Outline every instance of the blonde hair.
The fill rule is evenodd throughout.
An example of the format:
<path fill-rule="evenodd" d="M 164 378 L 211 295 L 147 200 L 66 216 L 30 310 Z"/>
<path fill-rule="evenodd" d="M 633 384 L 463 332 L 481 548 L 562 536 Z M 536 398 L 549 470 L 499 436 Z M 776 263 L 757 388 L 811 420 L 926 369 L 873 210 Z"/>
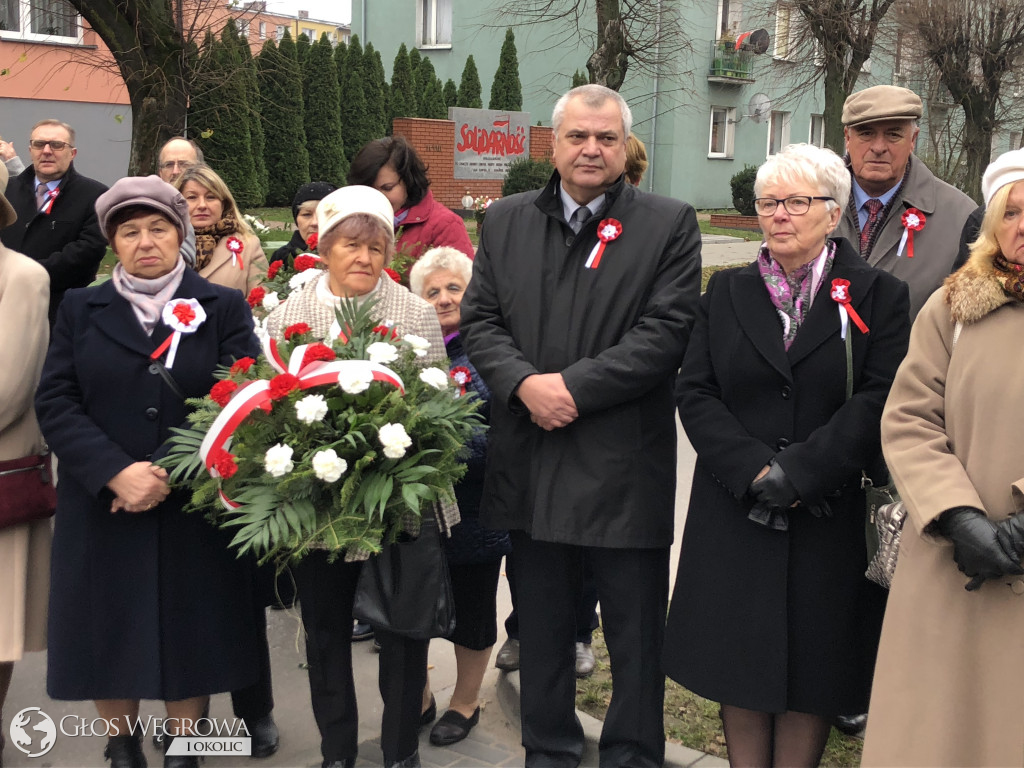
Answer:
<path fill-rule="evenodd" d="M 629 133 L 626 144 L 626 154 L 625 173 L 629 183 L 638 186 L 648 167 L 648 160 L 645 145 L 635 134 Z"/>
<path fill-rule="evenodd" d="M 1008 199 L 1013 187 L 1022 181 L 1017 181 L 1003 185 L 994 192 L 989 203 L 986 207 L 984 216 L 976 240 L 970 244 L 970 259 L 980 258 L 989 261 L 993 260 L 995 256 L 1001 254 L 1001 249 L 996 236 L 998 228 L 1004 217 L 1008 204 Z"/>
<path fill-rule="evenodd" d="M 197 165 L 185 171 L 172 183 L 179 192 L 183 192 L 184 186 L 191 181 L 196 183 L 214 194 L 221 202 L 223 207 L 222 218 L 230 216 L 235 220 L 237 230 L 240 234 L 255 236 L 254 232 L 248 223 L 244 219 L 230 190 L 222 178 L 211 168 L 205 165 Z"/>
<path fill-rule="evenodd" d="M 464 281 L 468 285 L 472 277 L 473 262 L 467 255 L 455 248 L 447 246 L 430 248 L 414 263 L 409 273 L 410 290 L 416 295 L 423 298 L 424 283 L 429 275 L 436 271 L 449 271 L 459 275 Z"/>

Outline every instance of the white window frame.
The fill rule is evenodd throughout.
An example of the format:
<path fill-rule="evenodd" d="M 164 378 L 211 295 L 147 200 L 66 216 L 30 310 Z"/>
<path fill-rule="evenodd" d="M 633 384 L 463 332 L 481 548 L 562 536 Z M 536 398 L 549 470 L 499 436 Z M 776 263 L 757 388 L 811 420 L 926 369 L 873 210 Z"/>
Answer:
<path fill-rule="evenodd" d="M 453 0 L 416 0 L 416 30 L 417 40 L 416 47 L 422 49 L 451 49 L 452 43 Z M 446 2 L 449 17 L 445 20 L 440 17 L 444 9 L 439 9 L 439 2 Z M 447 39 L 444 39 L 446 35 L 442 33 L 445 21 L 447 21 Z"/>
<path fill-rule="evenodd" d="M 768 123 L 768 130 L 766 154 L 769 157 L 779 151 L 790 143 L 790 127 L 792 112 L 772 111 Z M 778 147 L 773 151 L 772 144 L 777 120 L 781 120 L 780 141 Z"/>
<path fill-rule="evenodd" d="M 236 19 L 236 24 L 240 38 L 248 40 L 250 32 L 250 19 Z"/>
<path fill-rule="evenodd" d="M 267 25 L 265 21 L 260 21 L 258 26 L 259 34 L 259 39 L 265 40 L 267 36 Z"/>
<path fill-rule="evenodd" d="M 288 25 L 276 25 L 275 33 L 275 37 L 278 42 L 282 40 L 286 31 L 288 30 Z"/>
<path fill-rule="evenodd" d="M 799 28 L 800 15 L 797 8 L 784 0 L 780 0 L 776 6 L 776 17 L 773 58 L 788 61 L 794 60 L 799 39 Z"/>
<path fill-rule="evenodd" d="M 318 41 L 319 35 L 316 34 L 316 30 L 312 28 L 303 28 L 300 30 L 300 34 L 305 34 L 311 43 L 314 43 Z"/>
<path fill-rule="evenodd" d="M 0 39 L 11 39 L 68 44 L 82 44 L 84 31 L 82 18 L 78 13 L 74 13 L 76 34 L 72 36 L 31 32 L 33 7 L 39 0 L 12 0 L 18 8 L 19 18 L 19 30 L 0 30 Z"/>
<path fill-rule="evenodd" d="M 730 159 L 734 157 L 736 109 L 731 107 L 717 106 L 713 105 L 710 109 L 708 155 L 708 159 Z M 725 128 L 725 132 L 722 151 L 716 151 L 714 144 L 714 130 L 716 113 L 722 114 L 724 118 L 722 122 Z"/>
<path fill-rule="evenodd" d="M 820 147 L 824 147 L 824 131 L 825 127 L 823 114 L 810 114 L 810 121 L 808 143 Z M 816 121 L 818 123 L 817 130 L 815 125 Z"/>
<path fill-rule="evenodd" d="M 726 27 L 729 35 L 735 38 L 741 30 L 743 14 L 743 0 L 729 0 L 729 13 L 726 22 Z M 718 0 L 717 14 L 717 18 L 715 30 L 716 39 L 720 39 L 723 35 L 722 29 L 723 23 L 723 5 L 722 0 Z"/>

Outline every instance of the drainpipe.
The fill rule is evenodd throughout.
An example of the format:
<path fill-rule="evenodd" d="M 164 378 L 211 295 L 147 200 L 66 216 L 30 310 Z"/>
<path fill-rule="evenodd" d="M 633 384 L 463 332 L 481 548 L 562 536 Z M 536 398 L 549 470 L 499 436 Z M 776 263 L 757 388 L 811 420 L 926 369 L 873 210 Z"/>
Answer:
<path fill-rule="evenodd" d="M 367 0 L 362 0 L 361 7 L 361 38 L 365 47 L 366 43 L 366 29 L 367 21 L 366 17 L 367 11 Z"/>
<path fill-rule="evenodd" d="M 656 22 L 655 57 L 656 67 L 654 75 L 652 107 L 652 122 L 649 154 L 649 162 L 651 170 L 648 174 L 648 191 L 653 193 L 653 186 L 657 138 L 658 100 L 660 84 L 660 63 L 659 59 L 660 49 L 660 34 L 662 14 L 662 0 L 658 0 Z"/>

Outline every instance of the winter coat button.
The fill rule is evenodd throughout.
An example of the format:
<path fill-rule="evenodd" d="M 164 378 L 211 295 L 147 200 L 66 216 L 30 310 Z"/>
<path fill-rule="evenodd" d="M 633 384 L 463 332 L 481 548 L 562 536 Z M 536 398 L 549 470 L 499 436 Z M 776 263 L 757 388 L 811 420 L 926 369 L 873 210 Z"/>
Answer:
<path fill-rule="evenodd" d="M 571 246 L 573 242 L 574 238 L 573 236 L 570 236 L 566 238 L 565 243 L 566 246 Z"/>
<path fill-rule="evenodd" d="M 784 438 L 779 438 L 776 442 L 776 448 L 781 451 L 790 445 L 790 439 Z"/>
<path fill-rule="evenodd" d="M 787 400 L 790 398 L 792 390 L 790 386 L 786 385 L 781 389 L 781 394 L 782 398 Z"/>
<path fill-rule="evenodd" d="M 155 375 L 159 373 L 159 367 L 155 362 L 148 367 L 148 372 Z"/>
<path fill-rule="evenodd" d="M 156 420 L 159 415 L 159 411 L 156 407 L 151 407 L 146 409 L 145 413 L 146 417 L 150 420 Z"/>
<path fill-rule="evenodd" d="M 1011 586 L 1012 591 L 1017 595 L 1024 595 L 1024 580 L 1018 579 L 1013 582 Z"/>

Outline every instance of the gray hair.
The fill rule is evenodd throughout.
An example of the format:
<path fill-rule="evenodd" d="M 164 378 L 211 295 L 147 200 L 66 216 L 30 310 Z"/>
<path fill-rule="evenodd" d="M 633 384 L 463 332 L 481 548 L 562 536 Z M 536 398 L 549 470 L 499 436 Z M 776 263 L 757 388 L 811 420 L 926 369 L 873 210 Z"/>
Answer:
<path fill-rule="evenodd" d="M 623 142 L 630 133 L 633 119 L 631 111 L 627 103 L 618 92 L 604 86 L 596 84 L 586 84 L 572 89 L 559 98 L 554 107 L 552 115 L 552 125 L 554 134 L 557 137 L 564 115 L 565 110 L 570 100 L 580 98 L 586 107 L 593 109 L 603 106 L 605 102 L 611 99 L 615 101 L 619 107 L 622 118 L 623 128 Z"/>
<path fill-rule="evenodd" d="M 467 285 L 472 277 L 473 262 L 466 254 L 453 247 L 442 246 L 429 249 L 414 263 L 409 273 L 410 290 L 417 296 L 423 297 L 424 284 L 428 276 L 437 271 L 449 271 L 461 276 Z"/>
<path fill-rule="evenodd" d="M 819 187 L 835 200 L 826 202 L 828 210 L 845 209 L 849 200 L 851 188 L 851 175 L 841 158 L 832 150 L 805 143 L 789 145 L 767 159 L 758 170 L 754 185 L 755 196 L 759 197 L 766 186 L 802 182 Z"/>

